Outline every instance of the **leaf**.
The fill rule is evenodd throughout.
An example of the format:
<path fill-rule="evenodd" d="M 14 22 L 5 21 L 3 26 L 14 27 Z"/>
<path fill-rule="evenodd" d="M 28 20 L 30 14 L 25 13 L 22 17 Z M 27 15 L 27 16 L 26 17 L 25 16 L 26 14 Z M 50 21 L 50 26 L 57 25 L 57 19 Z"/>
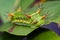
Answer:
<path fill-rule="evenodd" d="M 60 6 L 60 1 L 52 1 L 50 2 L 51 1 L 44 3 L 42 7 L 43 9 L 41 15 L 47 14 L 48 13 L 46 20 L 46 23 L 55 22 L 59 23 L 60 21 L 60 8 L 59 10 Z"/>
<path fill-rule="evenodd" d="M 18 2 L 16 4 L 16 0 L 8 0 L 10 1 L 6 0 L 0 0 L 0 15 L 3 21 L 3 23 L 9 22 L 8 21 L 7 17 L 8 19 L 8 13 L 12 13 L 10 12 L 14 11 L 14 7 L 15 9 L 18 4 Z M 17 1 L 18 1 L 18 0 L 17 0 Z"/>
<path fill-rule="evenodd" d="M 35 36 L 31 39 L 29 40 L 60 40 L 60 37 L 57 35 L 52 31 L 46 31 L 44 32 L 43 32 L 39 34 L 36 36 Z"/>
<path fill-rule="evenodd" d="M 29 5 L 33 2 L 35 1 L 33 0 L 21 0 L 20 5 L 21 6 L 23 11 L 25 11 Z"/>
<path fill-rule="evenodd" d="M 32 32 L 32 31 L 36 29 L 36 26 L 34 29 L 33 26 L 29 27 L 19 26 L 14 27 L 13 31 L 11 32 L 9 32 L 9 29 L 14 26 L 13 25 L 12 23 L 7 23 L 5 24 L 4 25 L 0 27 L 0 31 L 2 32 L 3 31 L 7 32 L 11 34 L 23 36 L 25 36 Z M 31 29 L 31 27 L 32 27 L 32 28 Z"/>
<path fill-rule="evenodd" d="M 1 33 L 3 31 L 8 31 L 10 27 L 11 28 L 13 25 L 13 24 L 9 22 L 10 23 L 6 23 L 1 26 L 0 25 L 0 29 Z"/>

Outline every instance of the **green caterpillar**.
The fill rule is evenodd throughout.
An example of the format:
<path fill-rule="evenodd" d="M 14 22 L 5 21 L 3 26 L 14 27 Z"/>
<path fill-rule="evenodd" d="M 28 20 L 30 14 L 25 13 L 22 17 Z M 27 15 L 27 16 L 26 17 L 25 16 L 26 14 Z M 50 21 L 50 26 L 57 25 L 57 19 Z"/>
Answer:
<path fill-rule="evenodd" d="M 37 10 L 37 12 L 30 15 L 26 14 L 22 14 L 19 10 L 13 13 L 14 14 L 9 14 L 10 16 L 10 21 L 15 24 L 17 25 L 24 26 L 28 26 L 26 25 L 32 26 L 30 25 L 39 26 L 45 22 L 44 20 L 46 17 L 46 15 L 42 16 L 40 16 L 40 10 L 41 9 Z"/>

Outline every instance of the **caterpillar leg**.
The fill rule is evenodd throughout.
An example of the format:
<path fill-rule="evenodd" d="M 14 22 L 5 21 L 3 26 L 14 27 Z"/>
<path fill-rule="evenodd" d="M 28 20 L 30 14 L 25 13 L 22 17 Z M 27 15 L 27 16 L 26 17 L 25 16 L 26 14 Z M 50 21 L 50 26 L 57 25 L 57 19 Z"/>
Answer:
<path fill-rule="evenodd" d="M 8 16 L 14 16 L 14 14 L 13 13 L 9 13 Z"/>
<path fill-rule="evenodd" d="M 15 14 L 11 13 L 9 14 L 8 15 L 8 20 L 11 21 L 14 16 L 14 15 Z"/>
<path fill-rule="evenodd" d="M 25 15 L 26 17 L 30 19 L 32 17 L 30 15 L 26 14 Z"/>
<path fill-rule="evenodd" d="M 43 19 L 45 19 L 47 16 L 47 14 L 46 14 L 41 17 Z"/>
<path fill-rule="evenodd" d="M 38 9 L 35 13 L 31 14 L 31 17 L 37 14 L 40 14 L 41 13 L 41 9 Z"/>

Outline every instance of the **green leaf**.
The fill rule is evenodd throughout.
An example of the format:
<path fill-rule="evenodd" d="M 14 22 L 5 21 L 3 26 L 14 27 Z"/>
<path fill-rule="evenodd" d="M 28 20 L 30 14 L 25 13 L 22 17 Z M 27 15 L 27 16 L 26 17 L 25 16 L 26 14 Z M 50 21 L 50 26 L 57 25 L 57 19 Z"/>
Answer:
<path fill-rule="evenodd" d="M 0 0 L 0 15 L 3 21 L 3 23 L 9 22 L 8 21 L 7 17 L 8 19 L 8 13 L 9 13 L 13 12 L 15 8 L 16 8 L 19 3 L 18 1 L 20 0 Z"/>
<path fill-rule="evenodd" d="M 22 8 L 22 10 L 26 11 L 27 7 L 31 5 L 30 4 L 35 0 L 21 0 L 20 5 Z"/>
<path fill-rule="evenodd" d="M 1 26 L 0 27 L 0 31 L 8 31 L 10 27 L 11 28 L 13 25 L 13 24 L 9 22 L 10 23 L 6 23 Z"/>
<path fill-rule="evenodd" d="M 57 24 L 60 20 L 60 1 L 52 1 L 50 2 L 51 1 L 44 3 L 42 7 L 43 9 L 41 14 L 43 15 L 48 13 L 46 21 L 48 23 L 53 22 L 57 22 Z"/>
<path fill-rule="evenodd" d="M 35 27 L 34 29 L 33 26 L 29 27 L 20 26 L 16 26 L 12 31 L 13 32 L 9 32 L 9 29 L 13 27 L 13 24 L 11 23 L 7 23 L 5 24 L 4 25 L 0 27 L 0 28 L 1 33 L 3 31 L 7 32 L 11 34 L 23 36 L 26 36 L 34 30 L 37 28 Z M 32 28 L 31 29 L 31 27 L 32 27 Z"/>
<path fill-rule="evenodd" d="M 39 34 L 31 39 L 29 40 L 60 40 L 60 37 L 52 31 L 47 31 L 43 32 Z"/>

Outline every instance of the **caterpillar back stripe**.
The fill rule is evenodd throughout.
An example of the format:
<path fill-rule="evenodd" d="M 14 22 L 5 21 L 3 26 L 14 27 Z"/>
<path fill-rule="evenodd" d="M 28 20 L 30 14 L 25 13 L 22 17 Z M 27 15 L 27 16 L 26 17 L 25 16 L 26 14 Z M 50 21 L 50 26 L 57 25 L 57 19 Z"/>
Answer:
<path fill-rule="evenodd" d="M 30 22 L 23 20 L 15 20 L 11 22 L 15 23 L 17 22 L 21 23 L 19 22 L 24 23 L 25 23 L 29 24 Z"/>

